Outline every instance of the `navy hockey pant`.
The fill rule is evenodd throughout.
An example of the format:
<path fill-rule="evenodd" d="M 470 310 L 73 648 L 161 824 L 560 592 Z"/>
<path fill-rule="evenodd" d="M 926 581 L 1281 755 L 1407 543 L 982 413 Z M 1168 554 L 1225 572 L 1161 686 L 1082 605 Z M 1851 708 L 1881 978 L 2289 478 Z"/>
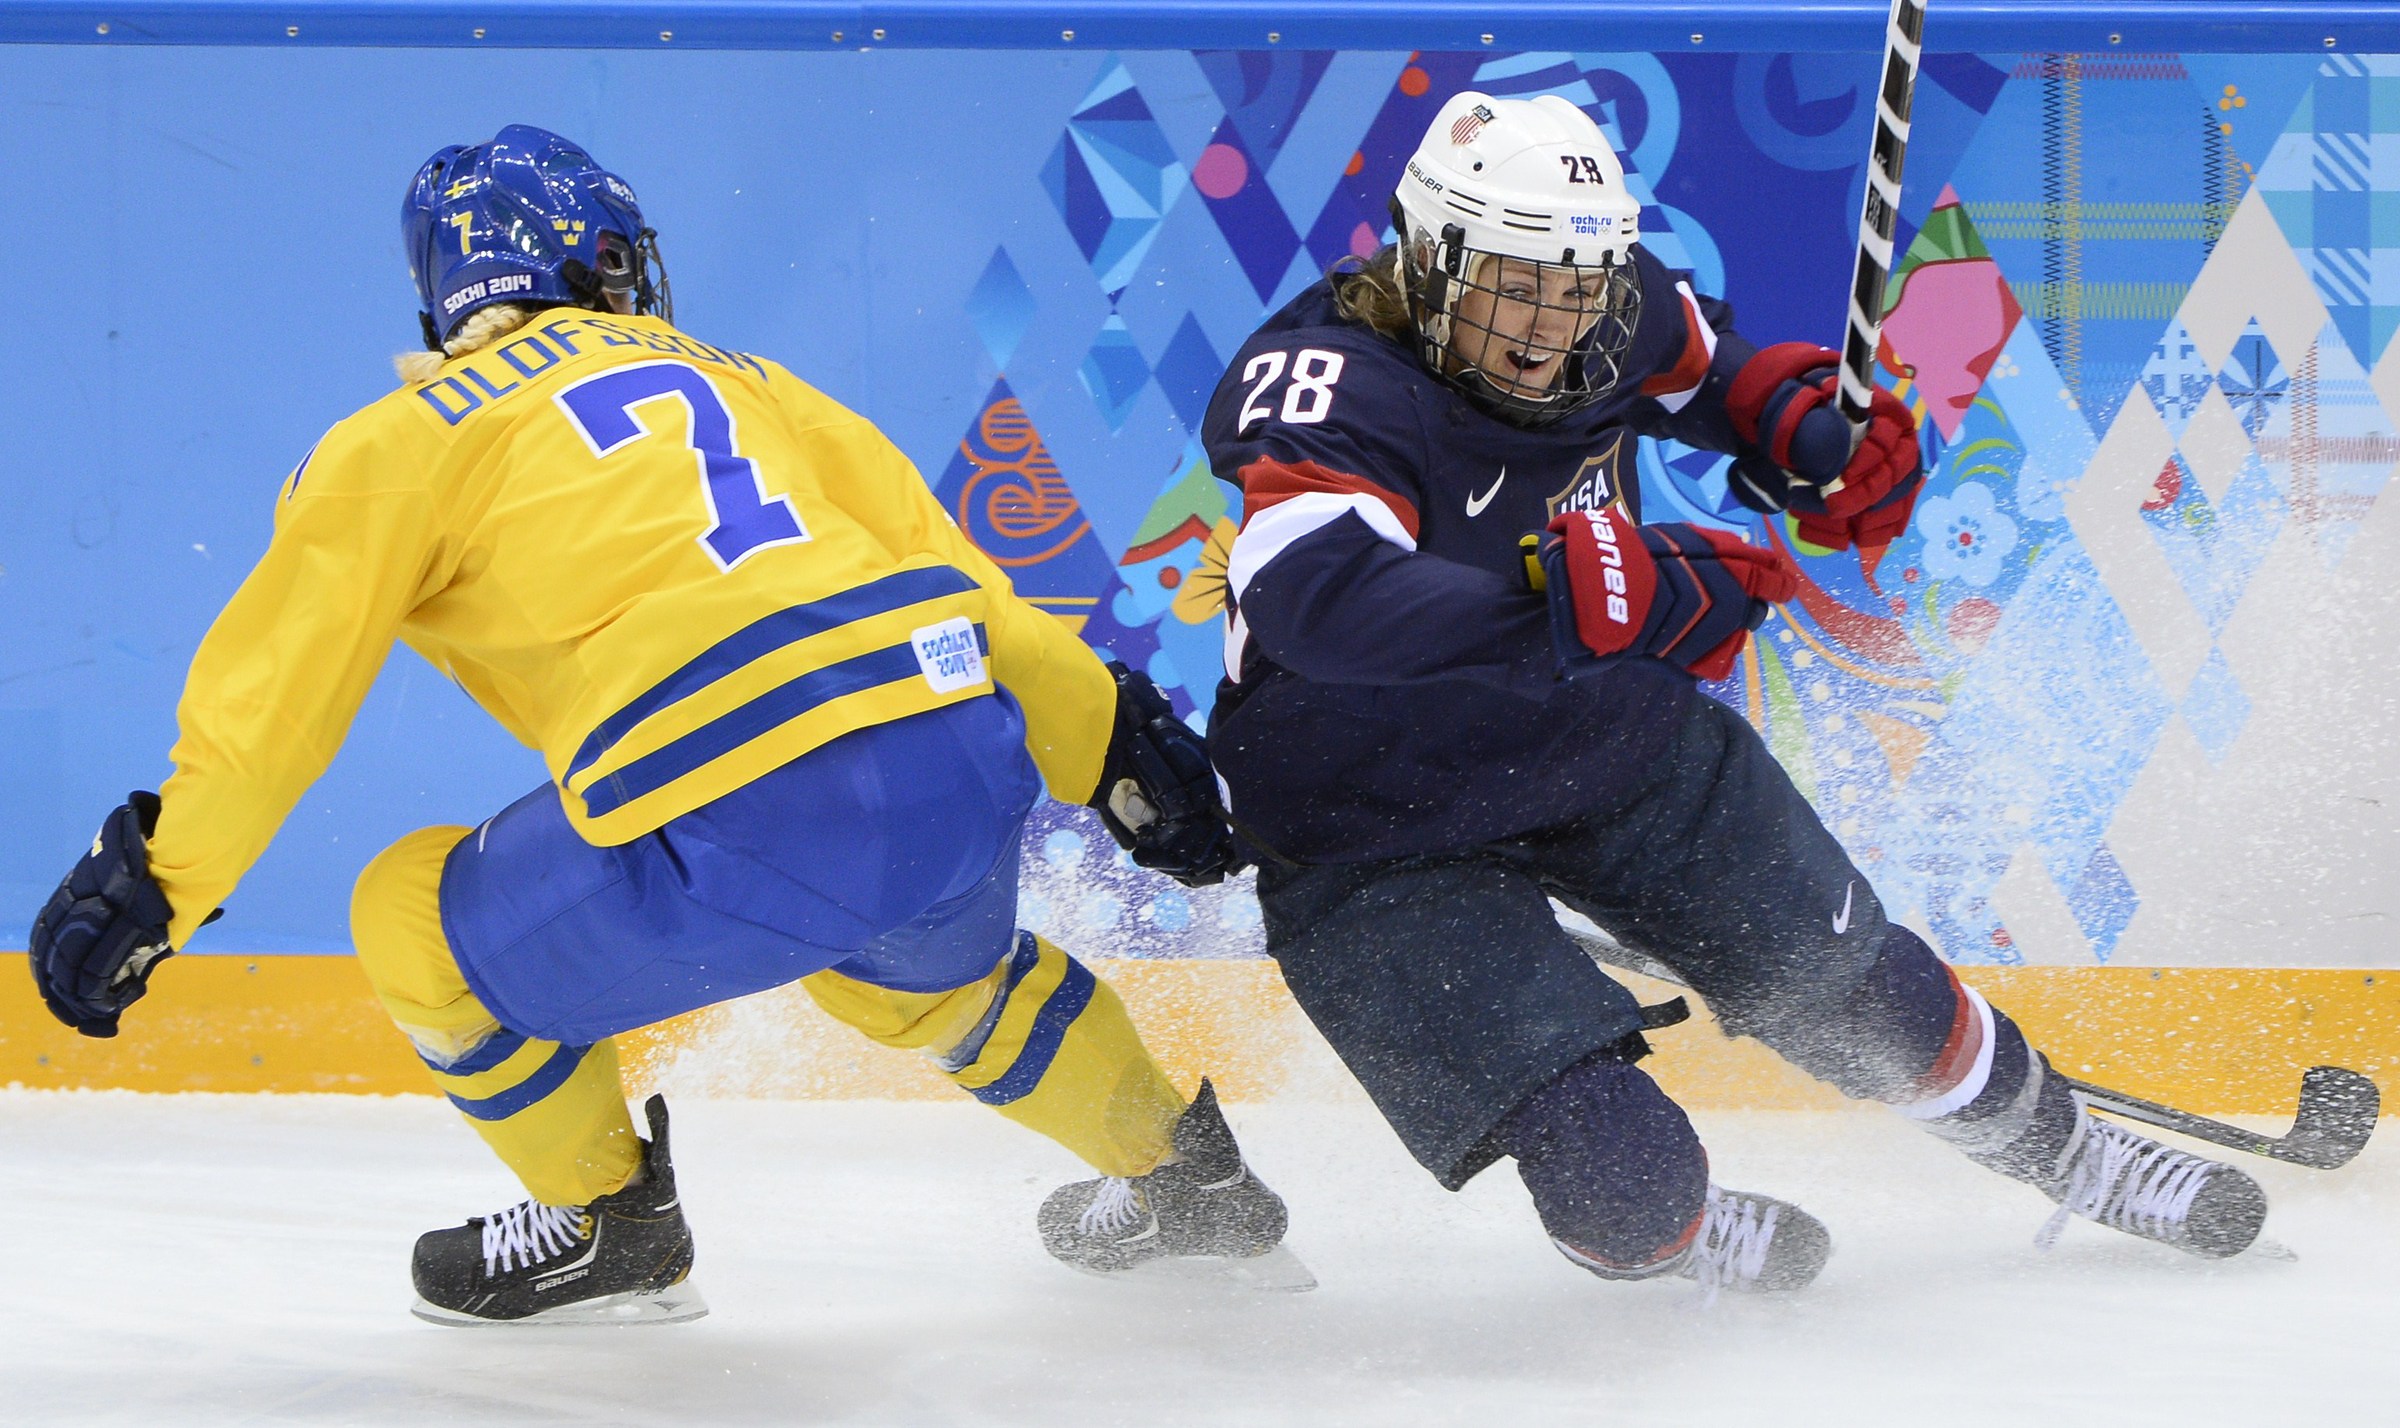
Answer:
<path fill-rule="evenodd" d="M 1688 1122 L 1638 1067 L 1640 1015 L 1632 997 L 1562 933 L 1546 900 L 1553 896 L 1676 972 L 1707 1002 L 1728 1034 L 1752 1036 L 1848 1096 L 1896 1104 L 1980 1157 L 2023 1156 L 2038 1104 L 2047 1140 L 2063 1147 L 2074 1109 L 2012 1022 L 1960 983 L 1917 935 L 1889 921 L 1871 887 L 1746 722 L 1720 702 L 1694 696 L 1669 756 L 1576 820 L 1470 848 L 1366 863 L 1261 868 L 1259 886 L 1269 945 L 1294 995 L 1424 1166 L 1452 1189 L 1503 1155 L 1515 1156 L 1553 1234 L 1609 1261 L 1638 1262 L 1699 1213 L 1706 1167 Z"/>

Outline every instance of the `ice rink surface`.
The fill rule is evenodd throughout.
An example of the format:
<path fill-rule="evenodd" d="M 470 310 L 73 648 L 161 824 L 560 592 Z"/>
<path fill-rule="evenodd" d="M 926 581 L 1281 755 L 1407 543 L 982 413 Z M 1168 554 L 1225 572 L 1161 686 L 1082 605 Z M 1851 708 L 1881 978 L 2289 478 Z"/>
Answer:
<path fill-rule="evenodd" d="M 971 1104 L 682 1101 L 676 1108 L 677 1164 L 713 1316 L 694 1325 L 574 1330 L 440 1329 L 409 1317 L 406 1258 L 416 1233 L 517 1199 L 512 1183 L 443 1103 L 427 1098 L 145 1096 L 0 1091 L 0 1164 L 11 1291 L 0 1314 L 0 1421 L 19 1425 L 424 1424 L 1591 1424 L 1898 1425 L 2375 1424 L 2400 1422 L 2390 1363 L 2400 1336 L 2400 1135 L 2332 1174 L 2265 1165 L 2273 1235 L 2300 1258 L 2205 1264 L 2079 1222 L 2048 1255 L 2030 1244 L 2049 1207 L 1875 1111 L 1701 1116 L 1719 1180 L 1796 1198 L 1830 1224 L 1837 1251 L 1816 1287 L 1778 1302 L 1729 1298 L 1704 1311 L 1691 1284 L 1605 1285 L 1570 1268 L 1546 1246 L 1516 1177 L 1503 1167 L 1449 1196 L 1418 1171 L 1363 1101 L 1231 1107 L 1252 1162 L 1292 1203 L 1295 1245 L 1324 1283 L 1312 1294 L 1092 1280 L 1048 1261 L 1031 1230 L 1040 1196 L 1077 1170 L 1062 1152 Z"/>

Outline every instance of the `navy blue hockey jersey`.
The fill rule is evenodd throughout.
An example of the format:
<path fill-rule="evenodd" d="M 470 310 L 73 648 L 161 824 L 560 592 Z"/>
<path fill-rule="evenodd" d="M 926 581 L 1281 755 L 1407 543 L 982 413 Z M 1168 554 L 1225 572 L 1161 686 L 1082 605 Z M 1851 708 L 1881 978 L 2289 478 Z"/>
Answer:
<path fill-rule="evenodd" d="M 1616 504 L 1639 520 L 1634 443 L 1645 433 L 1730 452 L 1740 445 L 1723 410 L 1724 391 L 1753 348 L 1731 330 L 1731 311 L 1636 247 L 1644 302 L 1618 389 L 1558 424 L 1530 431 L 1494 418 L 1423 369 L 1414 350 L 1338 313 L 1330 281 L 1319 281 L 1270 319 L 1238 352 L 1212 398 L 1202 433 L 1216 475 L 1244 491 L 1244 522 L 1230 552 L 1226 672 L 1212 717 L 1210 747 L 1238 820 L 1279 856 L 1309 862 L 1347 862 L 1457 848 L 1565 821 L 1638 786 L 1698 692 L 1689 674 L 1658 659 L 1626 660 L 1593 677 L 1562 681 L 1544 596 L 1528 588 L 1518 539 L 1561 510 Z"/>

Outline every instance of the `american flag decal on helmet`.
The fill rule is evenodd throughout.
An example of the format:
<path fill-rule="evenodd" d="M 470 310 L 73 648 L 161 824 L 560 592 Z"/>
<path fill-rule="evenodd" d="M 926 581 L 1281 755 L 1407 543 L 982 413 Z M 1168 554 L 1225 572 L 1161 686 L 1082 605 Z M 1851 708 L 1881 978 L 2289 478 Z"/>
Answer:
<path fill-rule="evenodd" d="M 1494 115 L 1486 106 L 1478 104 L 1454 123 L 1450 133 L 1452 143 L 1456 146 L 1464 146 L 1472 142 L 1484 124 L 1493 120 Z"/>

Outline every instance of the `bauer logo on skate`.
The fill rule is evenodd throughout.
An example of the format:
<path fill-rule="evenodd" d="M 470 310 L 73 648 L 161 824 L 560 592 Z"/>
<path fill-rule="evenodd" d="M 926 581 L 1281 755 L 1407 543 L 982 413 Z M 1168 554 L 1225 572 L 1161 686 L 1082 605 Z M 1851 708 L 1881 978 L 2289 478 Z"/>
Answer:
<path fill-rule="evenodd" d="M 987 682 L 987 673 L 973 622 L 962 616 L 912 631 L 911 642 L 924 677 L 937 693 L 947 693 Z"/>

